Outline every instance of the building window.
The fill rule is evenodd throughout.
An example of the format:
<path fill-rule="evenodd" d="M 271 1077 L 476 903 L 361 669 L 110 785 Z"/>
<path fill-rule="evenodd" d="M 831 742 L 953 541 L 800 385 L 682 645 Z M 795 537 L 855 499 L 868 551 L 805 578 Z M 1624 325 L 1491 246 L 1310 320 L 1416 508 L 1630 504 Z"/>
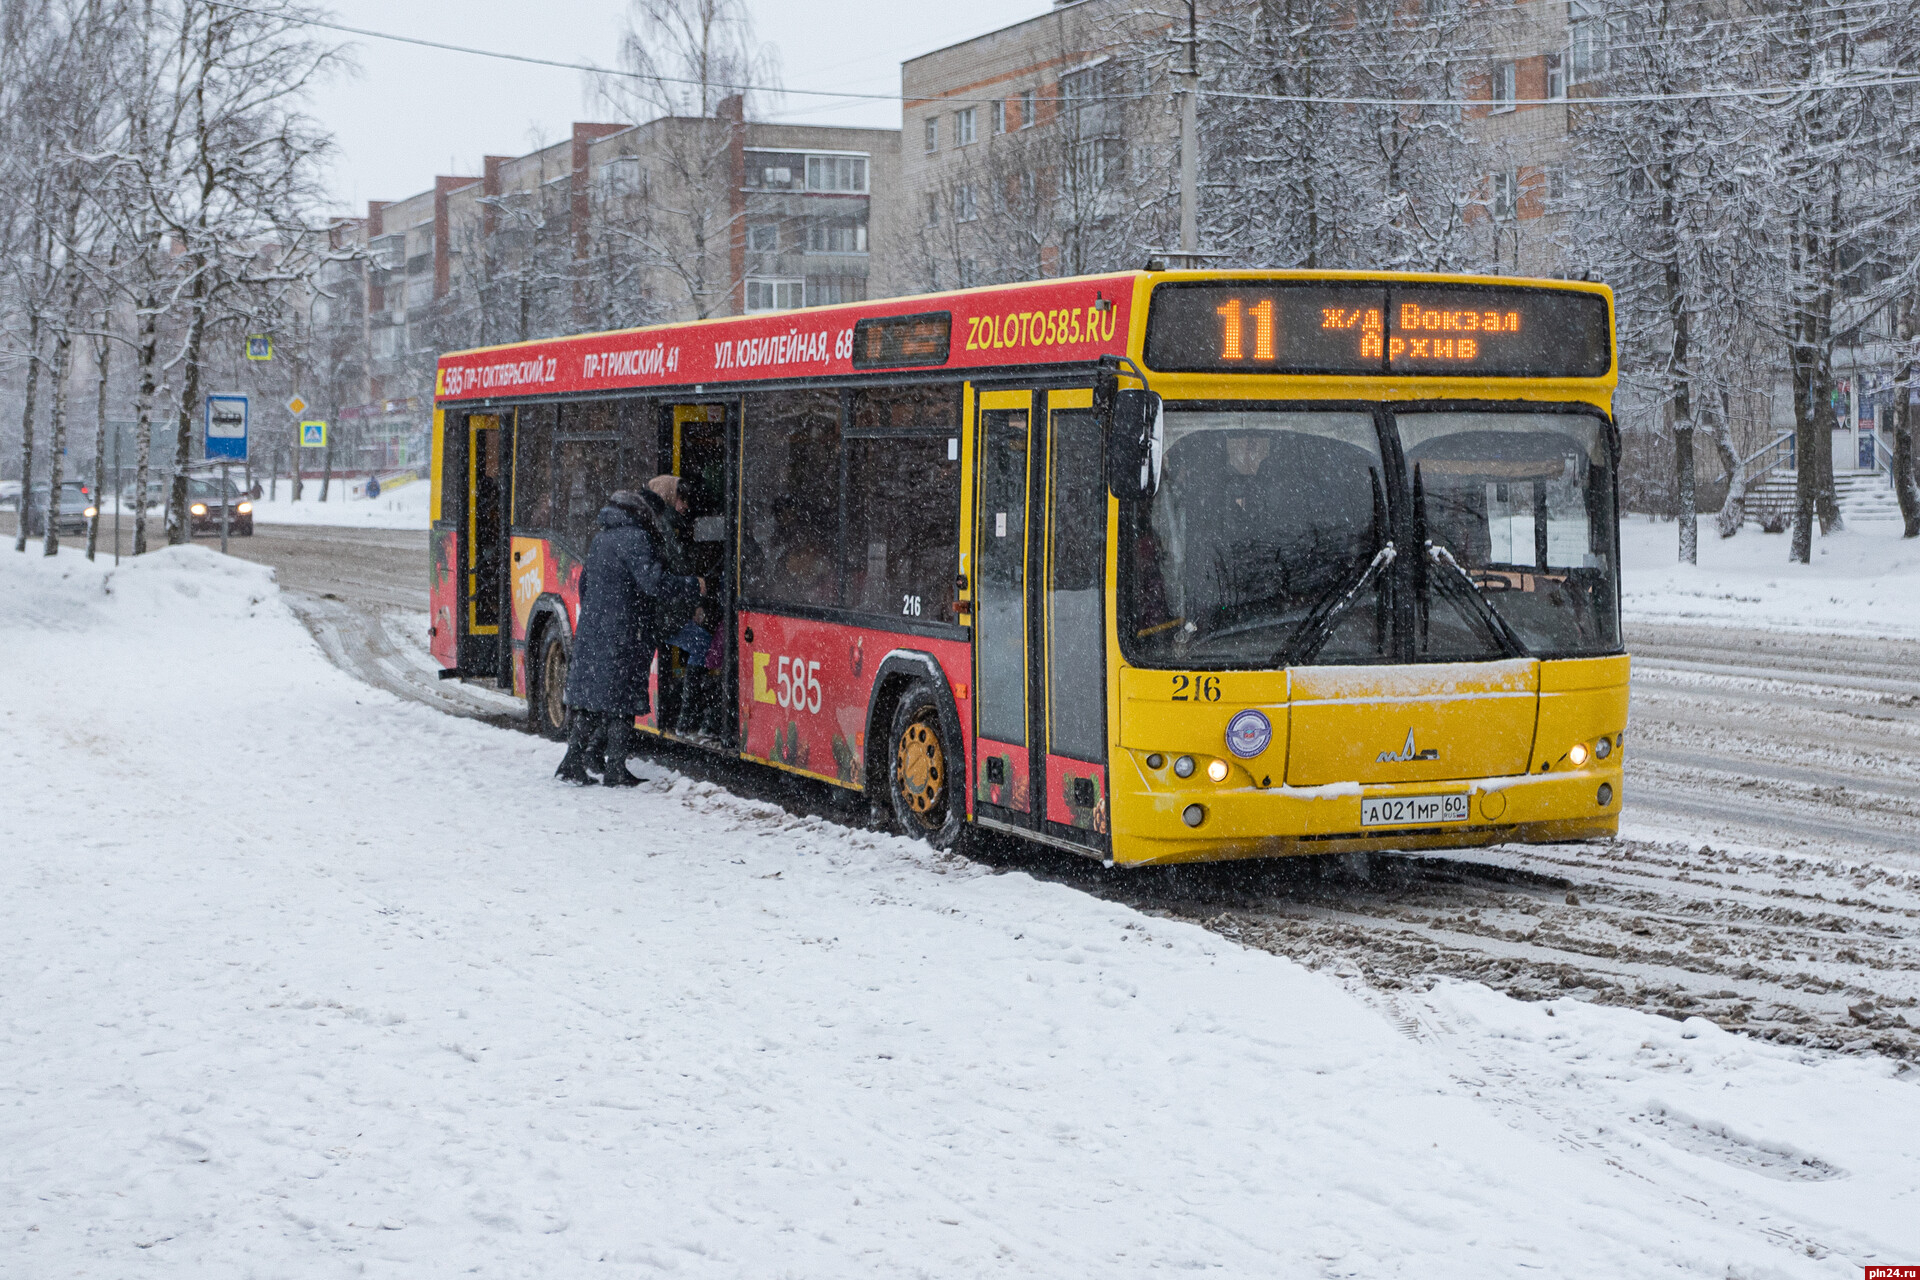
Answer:
<path fill-rule="evenodd" d="M 866 281 L 863 277 L 848 275 L 821 275 L 808 277 L 806 281 L 806 306 L 828 305 L 864 301 L 866 297 Z"/>
<path fill-rule="evenodd" d="M 1492 174 L 1490 209 L 1495 220 L 1506 221 L 1514 219 L 1517 213 L 1518 191 L 1517 170 L 1510 169 Z"/>
<path fill-rule="evenodd" d="M 805 156 L 793 153 L 748 152 L 746 159 L 747 186 L 752 189 L 781 191 L 802 189 L 805 181 Z"/>
<path fill-rule="evenodd" d="M 1515 110 L 1516 92 L 1516 64 L 1510 61 L 1495 65 L 1491 74 L 1491 97 L 1493 104 L 1491 111 L 1496 113 Z"/>
<path fill-rule="evenodd" d="M 868 176 L 866 157 L 848 156 L 808 156 L 806 163 L 806 187 L 811 191 L 843 193 L 863 193 L 867 192 Z"/>
<path fill-rule="evenodd" d="M 1542 184 L 1546 203 L 1550 209 L 1559 209 L 1564 207 L 1568 198 L 1568 179 L 1567 170 L 1559 165 L 1543 169 Z"/>
<path fill-rule="evenodd" d="M 925 226 L 930 227 L 937 227 L 940 222 L 940 198 L 938 193 L 929 192 L 926 196 Z"/>
<path fill-rule="evenodd" d="M 978 204 L 976 190 L 970 183 L 957 188 L 954 194 L 954 217 L 956 222 L 965 223 L 978 219 Z"/>
<path fill-rule="evenodd" d="M 1033 126 L 1035 122 L 1035 106 L 1036 100 L 1035 89 L 1026 89 L 1019 96 L 1020 128 L 1028 128 Z"/>
<path fill-rule="evenodd" d="M 1593 0 L 1569 0 L 1569 50 L 1573 83 L 1584 83 L 1605 74 L 1608 69 L 1609 36 L 1604 19 Z"/>
<path fill-rule="evenodd" d="M 749 279 L 746 283 L 746 311 L 750 313 L 794 309 L 805 305 L 804 293 L 805 281 L 796 279 Z"/>
<path fill-rule="evenodd" d="M 747 231 L 747 247 L 750 252 L 777 252 L 779 248 L 779 239 L 778 226 L 775 222 L 749 224 Z"/>
<path fill-rule="evenodd" d="M 371 354 L 375 360 L 390 361 L 396 358 L 398 353 L 398 340 L 399 329 L 395 326 L 388 326 L 371 329 Z"/>
<path fill-rule="evenodd" d="M 976 141 L 976 108 L 969 107 L 955 112 L 956 132 L 956 145 L 967 145 Z"/>
<path fill-rule="evenodd" d="M 1124 166 L 1125 148 L 1118 138 L 1095 138 L 1074 145 L 1076 177 L 1088 189 L 1097 190 L 1107 188 L 1117 182 Z"/>
<path fill-rule="evenodd" d="M 813 218 L 806 225 L 806 244 L 808 252 L 827 253 L 867 253 L 867 226 L 863 221 L 851 218 Z"/>
<path fill-rule="evenodd" d="M 937 117 L 930 117 L 925 121 L 924 130 L 924 150 L 930 154 L 939 150 L 939 122 Z"/>
<path fill-rule="evenodd" d="M 1062 75 L 1060 79 L 1060 88 L 1063 105 L 1074 108 L 1091 105 L 1093 101 L 1104 94 L 1107 88 L 1107 73 L 1110 64 L 1103 62 Z"/>
<path fill-rule="evenodd" d="M 602 165 L 599 171 L 600 186 L 603 195 L 610 197 L 631 196 L 641 194 L 644 188 L 645 177 L 638 157 L 626 156 L 612 159 Z"/>
<path fill-rule="evenodd" d="M 990 105 L 990 119 L 993 133 L 998 134 L 1006 132 L 1008 127 L 1007 120 L 1007 102 L 1003 99 L 993 101 Z"/>
<path fill-rule="evenodd" d="M 1567 95 L 1567 82 L 1564 56 L 1559 53 L 1550 53 L 1545 56 L 1546 84 L 1546 96 L 1552 100 L 1564 100 Z"/>

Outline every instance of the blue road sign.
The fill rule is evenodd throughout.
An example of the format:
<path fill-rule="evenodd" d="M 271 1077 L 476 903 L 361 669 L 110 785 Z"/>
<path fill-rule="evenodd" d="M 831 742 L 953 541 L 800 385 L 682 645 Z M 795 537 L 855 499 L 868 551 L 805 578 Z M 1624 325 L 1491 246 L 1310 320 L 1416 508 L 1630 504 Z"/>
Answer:
<path fill-rule="evenodd" d="M 209 460 L 246 461 L 248 456 L 248 398 L 243 395 L 210 395 L 206 397 L 204 457 Z"/>

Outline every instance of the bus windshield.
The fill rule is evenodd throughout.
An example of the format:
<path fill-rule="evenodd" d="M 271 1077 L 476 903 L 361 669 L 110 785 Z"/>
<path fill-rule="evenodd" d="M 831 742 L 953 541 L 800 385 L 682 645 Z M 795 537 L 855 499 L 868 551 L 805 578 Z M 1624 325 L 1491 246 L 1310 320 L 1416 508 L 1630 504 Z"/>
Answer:
<path fill-rule="evenodd" d="M 1307 662 L 1326 664 L 1488 660 L 1516 654 L 1555 658 L 1619 651 L 1612 464 L 1603 420 L 1591 414 L 1520 412 L 1405 412 L 1391 416 L 1405 470 L 1384 458 L 1376 414 L 1366 410 L 1234 409 L 1168 406 L 1165 411 L 1163 475 L 1153 499 L 1137 508 L 1123 554 L 1124 635 L 1130 661 L 1151 666 L 1268 668 Z M 1413 633 L 1396 635 L 1395 616 Z"/>
<path fill-rule="evenodd" d="M 1612 653 L 1620 649 L 1612 466 L 1603 421 L 1593 414 L 1514 412 L 1413 412 L 1394 415 L 1412 478 L 1416 517 L 1432 550 L 1426 572 L 1470 585 L 1528 653 L 1542 658 Z"/>
<path fill-rule="evenodd" d="M 1157 665 L 1276 666 L 1313 630 L 1328 625 L 1331 633 L 1313 637 L 1321 661 L 1385 661 L 1388 576 L 1378 570 L 1391 560 L 1385 468 L 1373 414 L 1349 410 L 1184 409 L 1170 404 L 1165 413 L 1163 476 L 1156 495 L 1137 521 L 1132 550 L 1131 633 L 1138 660 Z"/>

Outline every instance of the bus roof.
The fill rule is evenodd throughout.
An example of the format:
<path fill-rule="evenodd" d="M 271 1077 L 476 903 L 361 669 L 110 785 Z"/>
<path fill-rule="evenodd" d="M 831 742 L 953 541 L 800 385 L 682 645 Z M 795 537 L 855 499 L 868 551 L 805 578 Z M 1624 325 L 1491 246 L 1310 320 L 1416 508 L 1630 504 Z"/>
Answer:
<path fill-rule="evenodd" d="M 1606 294 L 1611 308 L 1611 291 L 1601 284 L 1556 280 L 1392 272 L 1264 270 L 1253 269 L 1114 273 L 979 288 L 531 341 L 444 354 L 438 363 L 435 392 L 437 402 L 710 386 L 768 380 L 939 369 L 962 371 L 1090 363 L 1105 355 L 1127 355 L 1135 309 L 1155 283 L 1198 280 L 1405 281 L 1508 287 L 1548 287 Z M 946 359 L 936 363 L 854 364 L 854 330 L 860 322 L 943 314 L 948 318 Z"/>

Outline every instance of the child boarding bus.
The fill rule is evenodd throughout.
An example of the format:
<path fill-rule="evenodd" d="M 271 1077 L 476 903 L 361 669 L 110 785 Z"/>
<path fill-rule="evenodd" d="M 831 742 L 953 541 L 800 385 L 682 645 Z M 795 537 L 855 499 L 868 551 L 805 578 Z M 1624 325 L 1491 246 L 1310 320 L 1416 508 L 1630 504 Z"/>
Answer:
<path fill-rule="evenodd" d="M 977 825 L 1127 865 L 1297 853 L 1422 849 L 1598 837 L 1618 829 L 1629 667 L 1620 628 L 1612 294 L 1582 282 L 1348 272 L 1156 271 L 1065 279 L 533 342 L 442 357 L 433 434 L 432 649 L 449 676 L 490 679 L 528 700 L 532 722 L 554 738 L 566 734 L 565 680 L 582 560 L 606 496 L 671 472 L 690 506 L 680 538 L 681 571 L 705 576 L 712 597 L 664 618 L 644 728 L 864 793 L 903 830 L 943 848 Z"/>

